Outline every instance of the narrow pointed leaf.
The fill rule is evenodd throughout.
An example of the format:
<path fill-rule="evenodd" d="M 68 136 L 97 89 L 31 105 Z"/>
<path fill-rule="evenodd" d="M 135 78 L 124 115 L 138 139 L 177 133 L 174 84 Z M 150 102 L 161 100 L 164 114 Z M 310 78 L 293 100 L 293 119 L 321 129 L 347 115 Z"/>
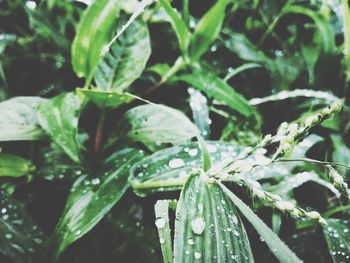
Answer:
<path fill-rule="evenodd" d="M 242 95 L 238 93 L 230 86 L 216 75 L 213 73 L 203 70 L 197 70 L 191 74 L 182 75 L 176 78 L 176 80 L 184 81 L 195 88 L 205 93 L 209 97 L 214 99 L 226 105 L 232 109 L 247 117 L 253 114 L 254 110 L 252 106 L 249 103 Z"/>
<path fill-rule="evenodd" d="M 72 93 L 68 93 L 55 97 L 40 107 L 38 116 L 39 122 L 41 126 L 51 138 L 56 143 L 67 153 L 74 162 L 79 162 L 81 158 L 80 147 L 78 141 L 78 123 L 83 101 L 82 98 Z"/>
<path fill-rule="evenodd" d="M 176 34 L 179 44 L 180 47 L 183 52 L 187 52 L 187 47 L 190 36 L 188 29 L 184 21 L 176 10 L 170 5 L 169 0 L 159 0 L 160 3 L 170 18 L 170 22 Z"/>
<path fill-rule="evenodd" d="M 111 39 L 113 30 L 115 27 L 115 22 L 119 12 L 119 5 L 118 7 L 119 0 L 99 0 L 90 5 L 84 14 L 76 30 L 77 34 L 73 42 L 72 49 L 72 62 L 74 70 L 79 77 L 91 78 L 96 67 L 99 62 L 102 51 Z"/>
<path fill-rule="evenodd" d="M 222 26 L 225 16 L 225 9 L 229 2 L 228 0 L 218 0 L 214 5 L 200 20 L 196 26 L 195 30 L 189 44 L 189 55 L 190 59 L 194 62 L 198 60 L 209 48 L 212 43 L 218 36 L 221 30 Z"/>
<path fill-rule="evenodd" d="M 229 198 L 225 194 L 220 187 L 208 184 L 200 173 L 194 173 L 189 178 L 182 190 L 176 212 L 174 247 L 174 263 L 211 262 L 254 262 L 248 238 L 244 227 L 235 207 Z"/>
<path fill-rule="evenodd" d="M 349 236 L 350 228 L 350 220 L 328 219 L 327 224 L 323 228 L 323 232 L 328 245 L 329 251 L 334 263 L 348 262 L 350 258 L 350 234 Z"/>
<path fill-rule="evenodd" d="M 13 141 L 32 140 L 36 140 L 41 139 L 45 137 L 45 132 L 40 126 L 38 122 L 36 114 L 40 106 L 48 100 L 38 97 L 16 97 L 0 103 L 0 141 Z"/>
<path fill-rule="evenodd" d="M 99 89 L 106 90 L 113 90 L 122 91 L 128 87 L 135 80 L 141 75 L 151 54 L 151 49 L 149 32 L 146 24 L 140 20 L 135 20 L 116 40 L 111 46 L 108 52 L 98 64 L 94 77 L 96 83 Z M 126 23 L 123 19 L 119 19 L 118 31 Z"/>
<path fill-rule="evenodd" d="M 10 197 L 7 193 L 0 191 L 0 243 L 0 252 L 13 261 L 10 262 L 19 263 L 30 263 L 34 262 L 35 255 L 46 238 L 45 236 L 38 226 L 29 215 L 21 203 Z"/>
<path fill-rule="evenodd" d="M 223 184 L 219 183 L 219 185 L 227 195 L 231 199 L 234 204 L 252 225 L 265 241 L 268 246 L 272 252 L 281 263 L 292 263 L 290 262 L 297 263 L 302 262 L 274 232 L 247 206 L 244 202 L 235 195 L 227 188 Z"/>
<path fill-rule="evenodd" d="M 49 242 L 49 248 L 51 252 L 51 257 L 55 260 L 68 246 L 91 230 L 109 211 L 121 198 L 129 186 L 128 183 L 129 169 L 132 164 L 140 159 L 144 155 L 142 151 L 127 148 L 113 154 L 103 163 L 102 168 L 97 175 L 83 175 L 77 179 L 73 186 L 64 211 L 62 216 Z"/>
<path fill-rule="evenodd" d="M 35 170 L 35 166 L 29 161 L 18 156 L 10 154 L 0 153 L 0 176 L 6 176 L 17 177 L 22 176 L 26 174 Z"/>

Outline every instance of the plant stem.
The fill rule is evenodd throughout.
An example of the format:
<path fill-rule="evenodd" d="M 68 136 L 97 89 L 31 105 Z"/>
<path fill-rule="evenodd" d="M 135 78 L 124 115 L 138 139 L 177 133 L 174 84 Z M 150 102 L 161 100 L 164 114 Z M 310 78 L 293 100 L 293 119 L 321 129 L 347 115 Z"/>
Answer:
<path fill-rule="evenodd" d="M 297 161 L 304 162 L 308 162 L 324 165 L 326 165 L 341 166 L 346 168 L 350 170 L 350 166 L 349 166 L 345 164 L 331 162 L 315 160 L 316 159 L 304 158 L 297 158 L 293 159 L 278 159 L 274 161 L 277 162 L 292 162 L 294 161 L 299 162 Z"/>
<path fill-rule="evenodd" d="M 104 122 L 106 113 L 105 112 L 104 110 L 103 110 L 100 117 L 98 125 L 96 130 L 95 143 L 94 148 L 94 152 L 95 154 L 99 154 L 101 150 L 101 143 L 103 135 Z"/>

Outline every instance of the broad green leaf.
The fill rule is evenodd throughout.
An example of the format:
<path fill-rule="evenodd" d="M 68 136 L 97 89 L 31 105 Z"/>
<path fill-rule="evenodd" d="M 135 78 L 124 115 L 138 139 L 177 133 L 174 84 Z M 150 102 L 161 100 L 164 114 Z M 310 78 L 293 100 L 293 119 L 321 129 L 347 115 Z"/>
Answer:
<path fill-rule="evenodd" d="M 155 223 L 158 231 L 160 245 L 161 245 L 162 254 L 163 254 L 164 263 L 173 263 L 173 258 L 171 240 L 170 230 L 169 219 L 169 200 L 158 200 L 155 205 L 155 213 L 156 219 Z"/>
<path fill-rule="evenodd" d="M 96 89 L 77 89 L 77 93 L 81 93 L 94 103 L 99 107 L 103 109 L 104 108 L 116 108 L 121 105 L 126 104 L 130 102 L 136 98 L 135 96 L 129 93 L 124 92 L 112 91 L 107 91 Z"/>
<path fill-rule="evenodd" d="M 323 226 L 323 232 L 328 245 L 329 251 L 334 263 L 348 262 L 350 258 L 350 234 L 349 236 L 350 228 L 350 220 L 331 219 L 327 219 L 327 225 Z"/>
<path fill-rule="evenodd" d="M 132 164 L 144 156 L 142 151 L 129 148 L 126 148 L 115 153 L 103 162 L 101 170 L 97 174 L 91 175 L 83 175 L 77 179 L 73 186 L 64 211 L 54 232 L 50 239 L 49 246 L 51 252 L 51 256 L 55 261 L 61 253 L 71 244 L 84 235 L 94 227 L 109 211 L 121 198 L 129 186 L 128 183 L 129 169 Z"/>
<path fill-rule="evenodd" d="M 22 176 L 26 174 L 35 170 L 35 166 L 29 161 L 24 159 L 21 157 L 14 155 L 10 154 L 0 153 L 0 176 L 6 176 L 17 177 Z"/>
<path fill-rule="evenodd" d="M 184 21 L 175 9 L 170 5 L 169 0 L 159 0 L 160 3 L 170 18 L 170 22 L 176 34 L 179 43 L 180 49 L 181 47 L 182 52 L 186 53 L 187 51 L 188 42 L 190 37 L 190 34 L 186 25 Z"/>
<path fill-rule="evenodd" d="M 344 52 L 344 58 L 343 62 L 345 67 L 345 71 L 347 80 L 348 82 L 350 79 L 350 11 L 349 4 L 347 0 L 342 0 L 342 7 L 343 15 L 342 13 L 343 22 L 344 30 L 343 28 L 344 36 L 344 49 L 343 54 Z"/>
<path fill-rule="evenodd" d="M 43 233 L 27 212 L 20 202 L 12 198 L 7 194 L 0 190 L 0 238 L 0 252 L 13 261 L 10 262 L 19 263 L 30 263 L 34 262 L 35 255 L 46 238 Z"/>
<path fill-rule="evenodd" d="M 274 232 L 254 213 L 247 205 L 227 188 L 223 184 L 219 183 L 219 185 L 226 194 L 232 201 L 237 208 L 252 225 L 264 240 L 272 252 L 281 263 L 291 263 L 291 262 L 295 263 L 302 262 Z"/>
<path fill-rule="evenodd" d="M 11 34 L 5 34 L 1 33 L 0 36 L 0 56 L 3 53 L 7 45 L 11 44 L 11 43 L 15 42 L 16 38 L 16 36 Z"/>
<path fill-rule="evenodd" d="M 119 0 L 98 0 L 88 7 L 83 16 L 76 30 L 77 34 L 72 45 L 72 62 L 74 70 L 79 77 L 85 77 L 88 81 L 92 78 L 94 71 L 100 60 L 101 53 L 112 37 L 112 33 L 115 26 L 116 18 L 119 13 Z"/>
<path fill-rule="evenodd" d="M 254 113 L 254 109 L 244 97 L 238 93 L 234 91 L 234 89 L 216 75 L 213 73 L 203 70 L 197 70 L 191 74 L 180 75 L 179 77 L 176 77 L 176 80 L 184 81 L 195 88 L 205 93 L 209 97 L 213 98 L 218 101 L 225 104 L 229 107 L 246 117 L 250 116 Z"/>
<path fill-rule="evenodd" d="M 74 162 L 80 162 L 81 158 L 81 154 L 77 136 L 78 136 L 78 123 L 83 101 L 81 97 L 72 93 L 66 93 L 53 98 L 48 102 L 42 105 L 39 110 L 38 118 L 39 122 L 42 127 L 55 143 L 57 143 L 70 157 Z"/>
<path fill-rule="evenodd" d="M 219 186 L 208 184 L 205 179 L 206 175 L 195 171 L 188 179 L 182 190 L 176 211 L 174 246 L 174 263 L 211 262 L 254 262 L 248 238 L 245 229 L 237 211 L 231 200 L 227 196 Z"/>
<path fill-rule="evenodd" d="M 145 23 L 139 20 L 135 20 L 116 40 L 111 46 L 108 52 L 98 64 L 94 77 L 96 83 L 99 89 L 106 90 L 113 90 L 122 91 L 129 87 L 131 83 L 137 79 L 142 73 L 150 56 L 151 52 L 150 38 L 148 29 Z M 123 19 L 120 19 L 118 25 L 118 31 L 126 23 Z"/>
<path fill-rule="evenodd" d="M 45 133 L 40 126 L 37 119 L 36 114 L 40 106 L 48 100 L 37 97 L 16 97 L 0 103 L 0 141 L 13 141 L 32 140 L 36 140 L 41 139 L 45 137 Z"/>
<path fill-rule="evenodd" d="M 198 130 L 194 124 L 180 111 L 163 105 L 149 104 L 138 106 L 126 112 L 119 123 L 116 131 L 112 137 L 121 139 L 121 138 L 126 137 L 138 142 L 141 142 L 151 149 L 154 149 L 165 143 L 178 144 L 189 140 L 198 134 Z M 109 144 L 114 143 L 111 140 Z"/>
<path fill-rule="evenodd" d="M 336 134 L 331 134 L 330 137 L 333 144 L 332 161 L 334 162 L 341 163 L 346 165 L 350 165 L 350 150 L 346 145 L 343 138 L 340 135 Z M 338 167 L 338 168 L 341 172 L 345 174 L 345 173 L 350 172 L 347 169 L 342 167 Z"/>
<path fill-rule="evenodd" d="M 229 2 L 228 0 L 218 0 L 200 20 L 197 25 L 191 38 L 189 45 L 189 56 L 192 62 L 198 61 L 203 54 L 207 51 L 212 43 L 218 36 L 221 30 L 222 26 L 225 16 L 225 9 Z"/>
<path fill-rule="evenodd" d="M 200 131 L 203 138 L 206 139 L 210 136 L 210 127 L 211 121 L 209 117 L 209 110 L 207 102 L 207 98 L 199 91 L 189 87 L 188 92 L 190 96 L 190 103 L 189 103 L 192 110 L 192 114 L 194 122 Z"/>
<path fill-rule="evenodd" d="M 203 168 L 203 162 L 199 145 L 195 142 L 174 146 L 173 147 L 160 150 L 136 163 L 131 169 L 131 175 L 129 179 L 131 185 L 136 193 L 140 195 L 143 195 L 154 192 L 165 191 L 179 190 L 185 182 L 192 170 Z M 226 158 L 235 158 L 243 148 L 238 145 L 217 141 L 206 141 L 207 148 L 214 165 L 219 163 Z"/>

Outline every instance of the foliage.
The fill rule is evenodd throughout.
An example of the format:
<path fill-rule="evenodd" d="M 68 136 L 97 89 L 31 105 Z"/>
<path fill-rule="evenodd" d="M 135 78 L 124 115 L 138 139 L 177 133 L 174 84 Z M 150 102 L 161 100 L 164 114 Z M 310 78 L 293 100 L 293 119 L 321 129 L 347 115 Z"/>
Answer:
<path fill-rule="evenodd" d="M 325 1 L 265 0 L 243 1 L 219 0 L 213 1 L 165 0 L 61 0 L 2 0 L 0 6 L 0 262 L 114 262 L 122 257 L 127 262 L 345 262 L 349 262 L 350 192 L 348 185 L 350 170 L 349 44 L 350 12 L 347 0 Z"/>

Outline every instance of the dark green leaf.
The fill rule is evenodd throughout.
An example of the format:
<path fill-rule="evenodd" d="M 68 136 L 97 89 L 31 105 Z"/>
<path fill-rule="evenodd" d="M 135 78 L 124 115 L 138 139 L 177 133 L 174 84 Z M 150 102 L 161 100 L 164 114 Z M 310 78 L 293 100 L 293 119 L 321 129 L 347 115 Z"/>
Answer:
<path fill-rule="evenodd" d="M 238 112 L 247 117 L 253 114 L 254 110 L 247 100 L 243 96 L 238 93 L 234 91 L 234 89 L 216 75 L 213 73 L 203 70 L 197 70 L 191 74 L 181 75 L 175 79 L 180 80 L 186 82 L 190 85 L 203 92 L 208 96 L 217 100 L 225 104 L 234 110 Z"/>
<path fill-rule="evenodd" d="M 42 138 L 45 136 L 45 132 L 41 128 L 38 122 L 36 114 L 38 109 L 41 105 L 47 101 L 39 97 L 17 97 L 0 103 L 0 141 L 9 141 L 32 140 L 37 140 Z"/>
<path fill-rule="evenodd" d="M 43 233 L 28 214 L 22 204 L 12 198 L 4 192 L 0 190 L 0 252 L 10 259 L 15 263 L 30 263 L 34 262 L 35 253 L 39 250 L 40 246 L 45 240 L 46 238 Z"/>
<path fill-rule="evenodd" d="M 119 106 L 130 102 L 136 98 L 135 96 L 129 93 L 120 92 L 116 91 L 107 91 L 96 89 L 77 89 L 77 93 L 81 93 L 98 106 L 103 109 L 104 108 L 116 108 Z"/>
<path fill-rule="evenodd" d="M 22 176 L 26 174 L 35 170 L 35 167 L 31 162 L 20 157 L 15 155 L 9 154 L 0 153 L 0 176 L 6 176 L 17 177 Z"/>
<path fill-rule="evenodd" d="M 151 53 L 150 38 L 148 29 L 145 23 L 139 20 L 135 20 L 115 41 L 98 65 L 94 77 L 96 83 L 99 89 L 106 90 L 113 90 L 122 91 L 128 87 L 135 80 L 140 76 L 144 69 Z M 123 19 L 119 19 L 118 30 L 126 23 Z"/>
<path fill-rule="evenodd" d="M 80 162 L 81 156 L 80 147 L 78 141 L 78 126 L 79 118 L 82 107 L 83 99 L 73 93 L 67 93 L 55 97 L 40 107 L 38 116 L 39 122 L 42 127 L 52 139 L 56 143 L 70 156 L 70 158 L 76 162 Z"/>
<path fill-rule="evenodd" d="M 328 245 L 330 255 L 331 255 L 334 263 L 349 262 L 350 258 L 350 234 L 349 236 L 350 228 L 350 220 L 328 219 L 327 224 L 323 228 L 324 235 Z"/>
<path fill-rule="evenodd" d="M 170 18 L 170 22 L 176 34 L 179 43 L 180 49 L 181 47 L 182 52 L 186 53 L 187 51 L 187 47 L 190 36 L 190 34 L 187 27 L 185 23 L 181 17 L 174 8 L 172 8 L 169 2 L 169 0 L 160 0 L 160 3 Z"/>
<path fill-rule="evenodd" d="M 176 212 L 174 247 L 174 263 L 211 262 L 254 262 L 247 234 L 235 207 L 231 201 L 219 186 L 208 184 L 205 179 L 206 175 L 195 172 L 189 178 L 183 188 L 181 193 Z"/>
<path fill-rule="evenodd" d="M 194 142 L 182 145 L 178 145 L 173 147 L 160 150 L 136 163 L 131 169 L 130 184 L 136 192 L 141 195 L 154 192 L 177 190 L 184 184 L 192 170 L 203 167 L 203 162 L 199 145 L 195 142 Z M 206 141 L 207 148 L 214 165 L 217 164 L 226 158 L 235 158 L 243 148 L 236 144 L 232 144 L 218 141 Z"/>
<path fill-rule="evenodd" d="M 212 43 L 218 36 L 221 30 L 222 26 L 225 16 L 225 9 L 229 2 L 228 0 L 218 0 L 200 20 L 196 26 L 195 30 L 191 38 L 189 46 L 189 56 L 192 62 L 196 62 L 209 48 Z"/>
<path fill-rule="evenodd" d="M 189 87 L 188 92 L 190 96 L 190 106 L 192 110 L 192 114 L 194 122 L 200 131 L 203 138 L 206 139 L 210 136 L 210 127 L 211 121 L 209 117 L 209 110 L 207 102 L 207 98 L 199 91 Z"/>
<path fill-rule="evenodd" d="M 83 16 L 77 28 L 77 34 L 73 42 L 72 49 L 72 62 L 74 70 L 79 77 L 85 77 L 88 81 L 92 78 L 94 71 L 100 60 L 101 54 L 104 48 L 111 39 L 113 30 L 115 27 L 115 22 L 119 12 L 119 0 L 98 0 L 88 7 Z"/>
<path fill-rule="evenodd" d="M 102 168 L 97 175 L 84 175 L 77 179 L 73 186 L 64 211 L 58 224 L 49 242 L 49 247 L 52 259 L 56 259 L 68 246 L 91 230 L 109 211 L 121 198 L 129 186 L 128 179 L 130 166 L 144 156 L 143 151 L 126 148 L 115 153 L 102 163 Z"/>
<path fill-rule="evenodd" d="M 302 262 L 288 247 L 256 214 L 240 199 L 235 195 L 227 188 L 223 184 L 219 183 L 220 186 L 227 195 L 232 201 L 234 204 L 252 225 L 261 236 L 266 243 L 270 249 L 281 263 L 291 263 L 291 262 L 295 263 Z"/>
<path fill-rule="evenodd" d="M 346 144 L 341 136 L 336 134 L 333 134 L 330 136 L 333 144 L 334 150 L 332 154 L 332 161 L 343 164 L 350 165 L 350 150 L 346 145 Z M 337 168 L 343 173 L 347 173 L 347 169 L 342 167 Z"/>

